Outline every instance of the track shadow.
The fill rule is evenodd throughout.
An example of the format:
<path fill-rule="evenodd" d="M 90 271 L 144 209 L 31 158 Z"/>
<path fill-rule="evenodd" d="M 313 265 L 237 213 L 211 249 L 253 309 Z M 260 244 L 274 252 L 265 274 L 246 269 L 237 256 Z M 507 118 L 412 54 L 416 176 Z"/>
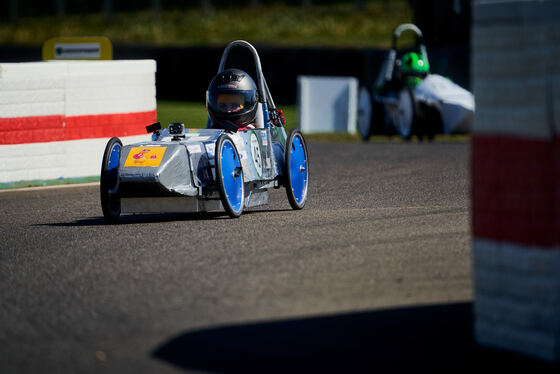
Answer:
<path fill-rule="evenodd" d="M 406 308 L 267 322 L 211 328 L 183 333 L 162 344 L 152 352 L 152 356 L 187 370 L 198 370 L 223 373 L 242 373 L 345 372 L 417 372 L 421 370 L 429 372 L 462 372 L 466 369 L 497 369 L 501 372 L 528 370 L 527 372 L 557 372 L 557 367 L 510 353 L 480 348 L 473 343 L 472 328 L 471 303 Z"/>
<path fill-rule="evenodd" d="M 294 210 L 290 208 L 278 209 L 267 209 L 253 208 L 249 208 L 252 210 L 247 210 L 242 213 L 242 215 L 260 214 L 265 213 L 288 212 L 292 212 Z"/>
<path fill-rule="evenodd" d="M 114 225 L 140 224 L 151 223 L 173 222 L 180 221 L 197 221 L 229 219 L 229 216 L 224 212 L 201 212 L 199 213 L 173 213 L 151 214 L 123 214 Z M 71 222 L 63 222 L 39 224 L 33 226 L 73 227 L 92 226 L 98 226 L 109 225 L 103 217 L 88 217 L 90 218 L 81 219 Z M 293 209 L 263 209 L 261 210 L 249 210 L 242 213 L 246 215 L 290 211 Z"/>
<path fill-rule="evenodd" d="M 213 213 L 177 213 L 155 214 L 124 214 L 113 224 L 108 224 L 104 218 L 105 217 L 91 217 L 70 222 L 63 222 L 40 224 L 36 226 L 73 227 L 88 226 L 120 225 L 137 224 L 186 221 L 209 220 L 227 218 L 226 214 L 218 212 Z"/>

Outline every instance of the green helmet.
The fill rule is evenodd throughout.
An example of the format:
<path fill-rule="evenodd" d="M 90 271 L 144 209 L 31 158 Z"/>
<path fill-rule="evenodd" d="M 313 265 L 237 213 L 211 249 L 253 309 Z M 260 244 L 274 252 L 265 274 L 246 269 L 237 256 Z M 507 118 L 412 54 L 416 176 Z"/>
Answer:
<path fill-rule="evenodd" d="M 428 61 L 424 60 L 418 53 L 414 52 L 408 52 L 402 57 L 401 62 L 401 71 L 406 74 L 421 75 L 427 74 L 429 71 L 429 65 Z"/>

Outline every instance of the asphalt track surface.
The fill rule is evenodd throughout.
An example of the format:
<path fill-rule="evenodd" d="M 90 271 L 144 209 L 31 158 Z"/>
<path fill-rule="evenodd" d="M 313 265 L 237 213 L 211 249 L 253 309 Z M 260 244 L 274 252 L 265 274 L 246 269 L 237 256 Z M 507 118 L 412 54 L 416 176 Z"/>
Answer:
<path fill-rule="evenodd" d="M 2 192 L 0 198 L 3 219 L 0 231 L 0 373 L 34 373 L 329 372 L 360 372 L 461 371 L 467 369 L 554 371 L 553 367 L 504 352 L 476 347 L 472 337 L 472 294 L 469 209 L 469 143 L 390 143 L 360 144 L 309 144 L 311 181 L 307 206 L 301 211 L 291 211 L 284 189 L 271 191 L 271 204 L 245 212 L 239 220 L 218 214 L 131 215 L 122 217 L 118 225 L 105 225 L 99 204 L 98 185 Z"/>

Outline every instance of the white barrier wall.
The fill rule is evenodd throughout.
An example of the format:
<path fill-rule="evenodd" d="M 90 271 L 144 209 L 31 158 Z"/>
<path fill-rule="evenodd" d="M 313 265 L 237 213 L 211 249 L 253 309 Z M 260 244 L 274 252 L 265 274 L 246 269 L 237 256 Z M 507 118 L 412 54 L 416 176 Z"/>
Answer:
<path fill-rule="evenodd" d="M 156 121 L 155 60 L 123 60 L 119 61 L 56 61 L 25 63 L 0 63 L 0 183 L 30 180 L 41 180 L 99 175 L 104 148 L 109 137 L 119 136 L 125 144 L 150 138 L 144 127 Z"/>
<path fill-rule="evenodd" d="M 518 352 L 549 361 L 560 361 L 560 1 L 541 1 L 473 1 L 472 56 L 472 74 L 477 107 L 472 144 L 472 209 L 474 281 L 475 289 L 474 314 L 475 339 L 481 344 Z"/>

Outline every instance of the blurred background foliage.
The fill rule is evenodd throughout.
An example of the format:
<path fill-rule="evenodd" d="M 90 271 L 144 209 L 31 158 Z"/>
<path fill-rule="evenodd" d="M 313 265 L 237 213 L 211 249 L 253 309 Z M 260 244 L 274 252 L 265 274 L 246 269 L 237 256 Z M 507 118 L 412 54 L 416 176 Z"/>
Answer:
<path fill-rule="evenodd" d="M 0 43 L 22 45 L 40 45 L 48 38 L 58 36 L 106 36 L 114 43 L 131 43 L 164 46 L 222 46 L 235 38 L 273 46 L 322 46 L 345 47 L 389 47 L 391 31 L 399 24 L 413 21 L 412 5 L 407 0 L 314 0 L 286 1 L 250 0 L 243 1 L 225 0 L 205 0 L 197 1 L 175 0 L 122 0 L 118 1 L 54 0 L 3 0 L 3 8 L 11 11 L 0 13 Z"/>
<path fill-rule="evenodd" d="M 470 0 L 0 0 L 0 61 L 27 61 L 40 59 L 40 46 L 50 37 L 103 36 L 110 38 L 120 58 L 153 58 L 157 60 L 158 118 L 164 126 L 173 121 L 184 121 L 187 127 L 205 127 L 207 115 L 204 103 L 200 101 L 211 78 L 223 47 L 236 38 L 247 40 L 265 51 L 267 78 L 286 116 L 288 128 L 297 126 L 297 109 L 295 105 L 296 74 L 350 75 L 359 77 L 361 81 L 370 84 L 377 75 L 381 54 L 374 52 L 389 49 L 394 28 L 404 22 L 413 22 L 421 28 L 428 46 L 432 65 L 437 72 L 453 77 L 467 87 L 470 26 Z M 399 39 L 399 48 L 409 47 L 414 41 L 410 32 Z M 273 51 L 277 47 L 285 55 L 281 58 Z M 189 91 L 175 89 L 189 85 Z"/>

